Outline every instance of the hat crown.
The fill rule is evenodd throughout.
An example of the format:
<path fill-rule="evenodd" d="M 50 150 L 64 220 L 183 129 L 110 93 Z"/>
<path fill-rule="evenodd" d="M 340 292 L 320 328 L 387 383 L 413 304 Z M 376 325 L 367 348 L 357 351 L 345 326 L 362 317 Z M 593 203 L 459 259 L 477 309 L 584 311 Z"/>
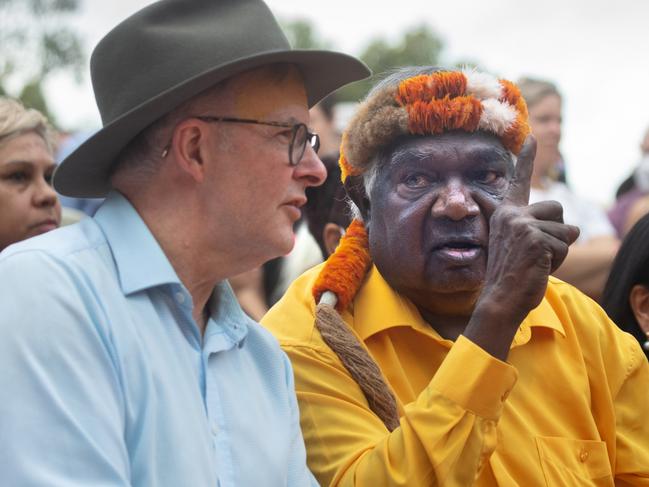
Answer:
<path fill-rule="evenodd" d="M 167 90 L 214 68 L 265 53 L 290 49 L 290 45 L 272 13 L 261 0 L 164 0 L 150 5 L 128 18 L 111 31 L 99 42 L 91 57 L 91 76 L 96 99 L 104 126 Z"/>

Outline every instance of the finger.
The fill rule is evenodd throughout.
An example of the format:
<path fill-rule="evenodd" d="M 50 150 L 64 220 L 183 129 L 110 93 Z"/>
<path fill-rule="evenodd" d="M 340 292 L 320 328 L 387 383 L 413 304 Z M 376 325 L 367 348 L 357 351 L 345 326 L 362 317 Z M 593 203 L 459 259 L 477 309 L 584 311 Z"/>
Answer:
<path fill-rule="evenodd" d="M 563 223 L 563 207 L 559 202 L 552 200 L 548 200 L 530 204 L 527 208 L 527 214 L 539 220 L 552 221 Z"/>
<path fill-rule="evenodd" d="M 536 152 L 536 140 L 532 135 L 528 135 L 522 148 L 518 156 L 514 174 L 504 198 L 505 203 L 513 204 L 519 206 L 524 206 L 528 204 L 530 191 L 530 184 L 533 167 L 533 163 Z"/>
<path fill-rule="evenodd" d="M 551 247 L 552 257 L 550 268 L 550 274 L 553 274 L 561 265 L 564 261 L 568 254 L 569 249 L 569 245 L 562 241 L 557 239 L 552 239 Z"/>
<path fill-rule="evenodd" d="M 556 271 L 564 261 L 568 253 L 569 246 L 566 242 L 559 238 L 556 238 L 549 233 L 543 232 L 537 239 L 536 243 L 537 251 L 533 253 L 536 255 L 535 259 L 538 266 L 550 274 Z M 540 248 L 543 250 L 539 252 Z"/>
<path fill-rule="evenodd" d="M 554 238 L 563 242 L 567 245 L 570 245 L 575 242 L 579 235 L 580 231 L 578 227 L 571 225 L 550 221 L 538 221 L 535 226 L 544 233 L 553 237 Z"/>

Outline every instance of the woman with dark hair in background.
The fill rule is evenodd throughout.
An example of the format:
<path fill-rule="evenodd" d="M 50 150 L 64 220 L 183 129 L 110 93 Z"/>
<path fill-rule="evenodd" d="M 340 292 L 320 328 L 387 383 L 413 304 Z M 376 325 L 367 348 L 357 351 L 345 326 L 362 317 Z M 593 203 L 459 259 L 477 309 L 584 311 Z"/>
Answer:
<path fill-rule="evenodd" d="M 603 292 L 602 305 L 609 316 L 620 328 L 636 337 L 649 358 L 649 244 L 649 215 L 645 215 L 637 222 L 624 239 L 614 262 Z"/>

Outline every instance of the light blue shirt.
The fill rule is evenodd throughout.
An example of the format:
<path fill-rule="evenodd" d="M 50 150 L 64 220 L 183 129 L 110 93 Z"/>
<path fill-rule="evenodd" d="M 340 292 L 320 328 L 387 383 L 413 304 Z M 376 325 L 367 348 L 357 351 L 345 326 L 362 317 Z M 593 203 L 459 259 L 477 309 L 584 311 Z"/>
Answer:
<path fill-rule="evenodd" d="M 300 429 L 291 365 L 272 336 L 242 312 L 227 282 L 216 286 L 210 301 L 211 314 L 203 338 L 192 316 L 192 299 L 149 230 L 127 199 L 113 192 L 95 217 L 9 247 L 0 256 L 0 485 L 13 487 L 142 486 L 156 487 L 295 486 L 318 485 L 306 467 L 306 456 Z"/>

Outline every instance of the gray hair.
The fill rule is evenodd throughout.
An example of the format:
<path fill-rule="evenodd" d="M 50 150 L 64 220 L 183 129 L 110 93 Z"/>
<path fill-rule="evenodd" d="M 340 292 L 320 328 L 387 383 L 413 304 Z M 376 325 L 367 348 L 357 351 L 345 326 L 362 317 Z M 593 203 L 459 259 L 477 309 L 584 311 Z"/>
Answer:
<path fill-rule="evenodd" d="M 527 104 L 528 108 L 530 108 L 538 103 L 543 99 L 550 95 L 554 95 L 561 99 L 562 97 L 555 84 L 549 81 L 528 77 L 522 77 L 517 83 L 521 93 Z"/>
<path fill-rule="evenodd" d="M 0 143 L 12 137 L 32 132 L 40 136 L 45 142 L 50 153 L 53 153 L 55 145 L 55 132 L 44 115 L 37 110 L 25 108 L 19 101 L 5 97 L 0 97 Z"/>

